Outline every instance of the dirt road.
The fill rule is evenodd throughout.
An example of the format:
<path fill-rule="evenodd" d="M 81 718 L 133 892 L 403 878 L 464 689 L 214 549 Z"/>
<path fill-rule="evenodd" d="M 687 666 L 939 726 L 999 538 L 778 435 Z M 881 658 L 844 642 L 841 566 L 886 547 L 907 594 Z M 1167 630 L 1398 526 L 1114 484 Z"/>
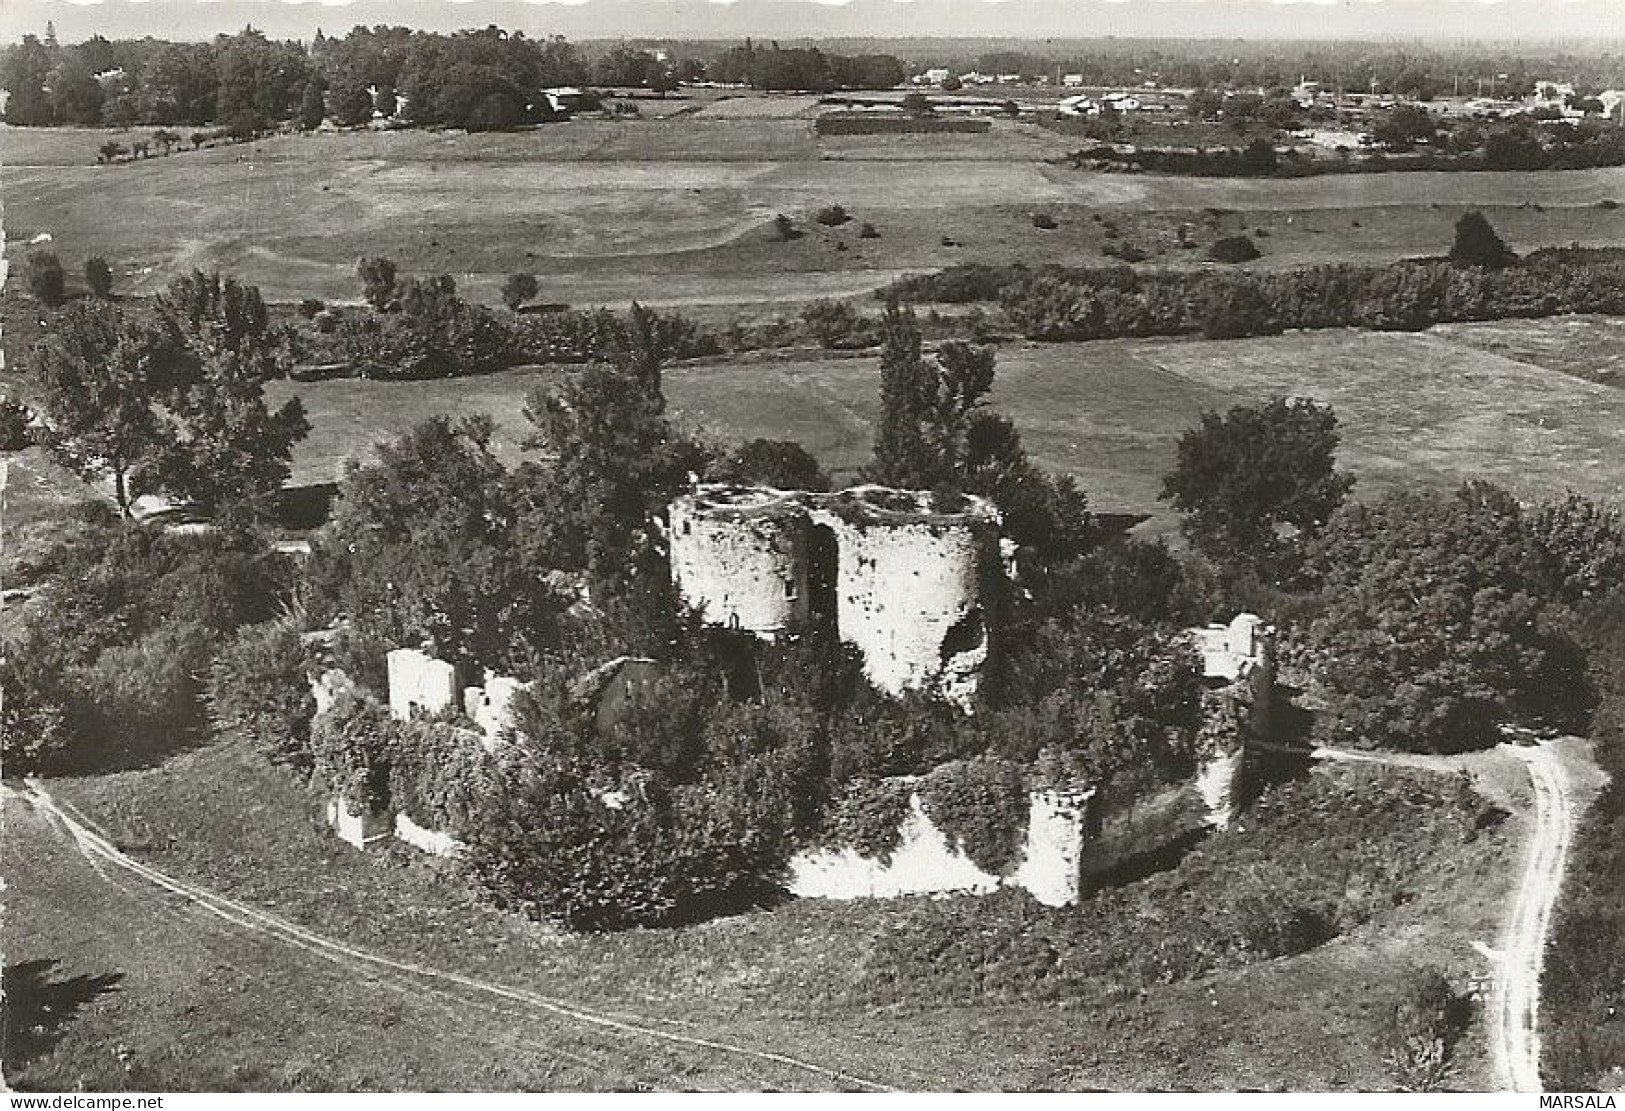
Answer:
<path fill-rule="evenodd" d="M 27 958 L 75 961 L 65 970 L 112 983 L 108 995 L 120 1005 L 143 1009 L 140 1017 L 124 1016 L 112 1028 L 129 1056 L 142 1056 L 140 1027 L 198 1022 L 195 998 L 204 998 L 236 1044 L 268 1046 L 266 1069 L 292 1054 L 317 1061 L 306 1066 L 318 1087 L 331 1083 L 321 1058 L 346 1041 L 378 1046 L 358 1083 L 370 1087 L 464 1087 L 860 1090 L 883 1088 L 879 1083 L 784 1054 L 697 1035 L 667 1021 L 602 1011 L 522 989 L 387 956 L 338 941 L 164 873 L 123 853 L 65 804 L 30 782 L 23 792 L 5 788 L 8 909 L 12 920 L 58 914 L 6 954 L 8 964 Z M 474 1061 L 472 1075 L 439 1070 L 452 1061 Z M 66 907 L 43 906 L 45 893 L 72 898 Z M 118 1086 L 109 1076 L 88 1077 L 94 1089 Z M 470 1040 L 488 1052 L 469 1054 Z M 251 1086 L 276 1084 L 256 1077 Z"/>
<path fill-rule="evenodd" d="M 1514 748 L 1513 752 L 1528 765 L 1533 788 L 1533 822 L 1524 868 L 1499 953 L 1498 970 L 1489 1004 L 1490 1041 L 1497 1072 L 1508 1089 L 1519 1092 L 1540 1092 L 1542 1088 L 1539 1069 L 1540 1040 L 1538 1026 L 1540 973 L 1553 912 L 1561 886 L 1574 833 L 1575 808 L 1566 771 L 1548 746 Z"/>

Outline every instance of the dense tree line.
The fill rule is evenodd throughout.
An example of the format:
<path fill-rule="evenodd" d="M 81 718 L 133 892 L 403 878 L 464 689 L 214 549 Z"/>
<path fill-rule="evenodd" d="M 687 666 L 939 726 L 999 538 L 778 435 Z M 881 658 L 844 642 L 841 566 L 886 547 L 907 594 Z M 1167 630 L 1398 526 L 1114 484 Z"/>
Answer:
<path fill-rule="evenodd" d="M 329 117 L 343 126 L 370 121 L 375 110 L 392 115 L 398 107 L 411 123 L 491 129 L 542 119 L 549 113 L 543 89 L 585 81 L 589 72 L 574 47 L 561 39 L 536 40 L 491 28 L 445 35 L 394 27 L 357 27 L 343 38 L 318 37 L 311 44 L 270 40 L 252 28 L 205 43 L 172 43 L 154 39 L 111 41 L 98 37 L 71 46 L 30 35 L 0 56 L 0 84 L 10 92 L 6 122 L 23 125 L 215 125 L 247 133 L 290 121 L 310 129 Z"/>
<path fill-rule="evenodd" d="M 1612 249 L 1551 248 L 1533 251 L 1516 264 L 1494 268 L 1447 260 L 1407 260 L 1380 266 L 1329 264 L 1272 272 L 1137 271 L 1129 267 L 1089 268 L 959 265 L 934 274 L 906 277 L 882 292 L 912 300 L 956 303 L 997 302 L 1009 324 L 1030 339 L 1054 341 L 1202 333 L 1214 338 L 1275 334 L 1285 330 L 1347 327 L 1413 331 L 1443 322 L 1541 317 L 1566 313 L 1625 313 L 1625 256 Z"/>
<path fill-rule="evenodd" d="M 382 25 L 356 27 L 343 37 L 318 36 L 310 43 L 271 40 L 252 28 L 205 43 L 173 43 L 152 39 L 110 41 L 98 36 L 71 46 L 30 34 L 0 54 L 0 86 L 9 91 L 6 121 L 15 125 L 216 126 L 244 135 L 289 122 L 310 130 L 329 118 L 343 127 L 371 121 L 374 111 L 420 125 L 499 130 L 552 118 L 544 90 L 587 83 L 668 92 L 681 80 L 712 79 L 774 90 L 827 91 L 840 88 L 889 88 L 905 80 L 903 64 L 890 55 L 843 56 L 811 48 L 760 47 L 748 42 L 704 63 L 692 57 L 671 65 L 650 52 L 621 43 L 592 58 L 560 37 L 536 39 L 494 27 L 443 34 Z"/>

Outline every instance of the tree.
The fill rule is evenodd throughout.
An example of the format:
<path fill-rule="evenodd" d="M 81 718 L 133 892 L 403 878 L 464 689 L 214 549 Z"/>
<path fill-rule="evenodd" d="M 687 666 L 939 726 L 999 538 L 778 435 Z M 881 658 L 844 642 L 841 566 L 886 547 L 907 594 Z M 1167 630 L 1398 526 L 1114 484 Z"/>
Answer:
<path fill-rule="evenodd" d="M 1449 257 L 1452 264 L 1490 269 L 1502 269 L 1516 262 L 1517 257 L 1502 240 L 1481 212 L 1474 210 L 1464 214 L 1456 223 L 1454 241 Z"/>
<path fill-rule="evenodd" d="M 87 287 L 94 296 L 105 299 L 110 297 L 114 278 L 111 268 L 105 260 L 99 256 L 93 256 L 85 261 L 85 279 Z"/>
<path fill-rule="evenodd" d="M 1432 142 L 1438 133 L 1438 122 L 1428 110 L 1418 105 L 1401 103 L 1387 111 L 1371 126 L 1370 137 L 1372 142 L 1391 151 L 1409 151 L 1421 142 Z"/>
<path fill-rule="evenodd" d="M 912 309 L 889 303 L 881 321 L 881 413 L 869 475 L 873 481 L 906 488 L 929 489 L 962 477 L 968 455 L 971 417 L 992 385 L 994 374 L 993 348 L 956 341 L 943 342 L 935 361 L 922 356 L 919 332 Z"/>
<path fill-rule="evenodd" d="M 781 441 L 759 438 L 743 443 L 728 455 L 714 462 L 705 474 L 708 481 L 745 485 L 763 485 L 779 489 L 821 491 L 829 489 L 829 479 L 813 456 L 795 441 Z"/>
<path fill-rule="evenodd" d="M 370 121 L 374 107 L 371 93 L 363 76 L 351 69 L 342 69 L 330 75 L 330 81 L 326 93 L 326 107 L 336 123 L 343 127 L 354 127 Z"/>
<path fill-rule="evenodd" d="M 514 557 L 519 547 L 519 508 L 507 470 L 491 451 L 489 417 L 437 417 L 424 421 L 396 439 L 376 446 L 377 461 L 346 471 L 326 534 L 314 545 L 309 575 L 317 596 L 338 613 L 348 614 L 372 637 L 394 645 L 413 645 L 428 639 L 444 659 L 501 669 L 520 666 L 552 641 L 558 602 L 546 588 L 539 570 Z"/>
<path fill-rule="evenodd" d="M 302 92 L 299 111 L 299 123 L 302 130 L 313 131 L 319 128 L 323 122 L 326 114 L 325 97 L 326 87 L 320 76 L 313 76 L 306 84 Z"/>
<path fill-rule="evenodd" d="M 174 441 L 164 446 L 153 465 L 154 480 L 161 489 L 208 510 L 253 503 L 278 491 L 288 476 L 293 445 L 310 431 L 300 400 L 292 397 L 273 413 L 264 402 L 264 383 L 286 375 L 286 354 L 282 340 L 270 328 L 269 315 L 257 288 L 214 274 L 195 272 L 175 279 L 157 301 L 158 312 L 184 338 L 193 356 L 194 374 L 173 383 L 161 400 L 178 433 Z"/>
<path fill-rule="evenodd" d="M 1337 419 L 1331 408 L 1307 400 L 1276 398 L 1261 406 L 1237 406 L 1224 415 L 1205 411 L 1198 426 L 1185 432 L 1177 445 L 1175 467 L 1164 479 L 1161 497 L 1184 514 L 1184 531 L 1195 547 L 1224 565 L 1274 578 L 1292 574 L 1302 556 L 1306 539 L 1322 528 L 1353 485 L 1353 476 L 1336 471 Z"/>
<path fill-rule="evenodd" d="M 30 292 L 39 302 L 49 307 L 58 307 L 66 300 L 66 287 L 65 274 L 60 261 L 53 252 L 42 251 L 31 253 L 28 258 L 27 273 Z"/>
<path fill-rule="evenodd" d="M 165 156 L 169 155 L 172 149 L 180 143 L 181 139 L 179 133 L 166 129 L 159 129 L 152 132 L 151 141 L 159 144 L 162 148 Z"/>
<path fill-rule="evenodd" d="M 111 164 L 128 152 L 127 148 L 118 142 L 109 140 L 100 145 L 98 149 L 98 164 Z"/>
<path fill-rule="evenodd" d="M 1478 483 L 1450 493 L 1398 491 L 1368 505 L 1352 503 L 1337 512 L 1313 555 L 1324 580 L 1322 612 L 1310 628 L 1310 644 L 1328 704 L 1326 724 L 1332 734 L 1366 743 L 1424 751 L 1456 751 L 1495 742 L 1497 722 L 1542 693 L 1561 702 L 1564 689 L 1550 672 L 1554 645 L 1543 631 L 1540 554 L 1528 540 L 1515 499 L 1493 487 Z"/>
<path fill-rule="evenodd" d="M 118 510 L 128 517 L 132 498 L 144 488 L 146 469 L 159 454 L 173 443 L 175 433 L 154 406 L 160 395 L 192 372 L 183 338 L 173 326 L 161 320 L 149 323 L 135 321 L 106 302 L 85 302 L 66 309 L 31 355 L 31 372 L 41 391 L 43 415 L 49 431 L 47 445 L 58 460 L 83 479 L 111 477 Z"/>
<path fill-rule="evenodd" d="M 535 275 L 527 273 L 514 273 L 507 277 L 502 288 L 502 299 L 509 309 L 516 312 L 528 301 L 535 297 L 540 289 Z"/>
<path fill-rule="evenodd" d="M 367 257 L 358 262 L 357 272 L 363 284 L 363 294 L 366 301 L 376 310 L 380 312 L 388 310 L 394 302 L 397 290 L 396 279 L 396 265 L 392 260 L 384 257 Z"/>

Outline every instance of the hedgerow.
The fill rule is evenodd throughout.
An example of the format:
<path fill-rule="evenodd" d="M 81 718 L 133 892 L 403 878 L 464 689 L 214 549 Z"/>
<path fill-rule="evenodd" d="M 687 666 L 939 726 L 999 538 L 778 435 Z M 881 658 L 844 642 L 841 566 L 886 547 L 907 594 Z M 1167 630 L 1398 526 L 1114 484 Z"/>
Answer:
<path fill-rule="evenodd" d="M 1030 339 L 1053 341 L 1188 334 L 1205 329 L 1215 305 L 1226 305 L 1227 337 L 1267 334 L 1284 330 L 1346 327 L 1413 331 L 1443 322 L 1543 317 L 1563 313 L 1625 314 L 1625 251 L 1569 248 L 1535 250 L 1517 265 L 1493 270 L 1434 260 L 1406 260 L 1382 266 L 1332 264 L 1275 272 L 1216 273 L 1172 270 L 1139 272 L 1127 267 L 1071 268 L 962 264 L 931 275 L 913 275 L 894 282 L 879 294 L 908 300 L 962 303 L 997 301 L 1013 326 Z"/>
<path fill-rule="evenodd" d="M 912 780 L 889 779 L 852 781 L 831 803 L 823 817 L 817 843 L 831 848 L 850 849 L 867 858 L 889 864 L 892 852 L 901 844 L 902 827 L 910 811 L 915 788 Z"/>

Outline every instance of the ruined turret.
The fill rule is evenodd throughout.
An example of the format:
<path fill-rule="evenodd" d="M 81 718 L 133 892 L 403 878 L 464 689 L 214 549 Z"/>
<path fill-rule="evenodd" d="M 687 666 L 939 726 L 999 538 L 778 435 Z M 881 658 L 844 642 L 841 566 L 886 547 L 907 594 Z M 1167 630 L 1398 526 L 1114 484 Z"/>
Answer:
<path fill-rule="evenodd" d="M 770 639 L 804 623 L 808 615 L 808 576 L 809 522 L 799 495 L 766 488 L 707 485 L 674 501 L 670 507 L 670 557 L 673 580 L 683 601 L 699 610 L 706 623 L 745 630 Z"/>
<path fill-rule="evenodd" d="M 988 632 L 982 592 L 988 576 L 1003 573 L 999 550 L 999 515 L 990 502 L 974 497 L 959 498 L 950 506 L 930 493 L 865 486 L 818 498 L 810 505 L 811 520 L 836 534 L 836 622 L 841 637 L 862 651 L 867 676 L 877 688 L 892 694 L 929 689 L 966 708 L 975 694 L 988 652 Z"/>

